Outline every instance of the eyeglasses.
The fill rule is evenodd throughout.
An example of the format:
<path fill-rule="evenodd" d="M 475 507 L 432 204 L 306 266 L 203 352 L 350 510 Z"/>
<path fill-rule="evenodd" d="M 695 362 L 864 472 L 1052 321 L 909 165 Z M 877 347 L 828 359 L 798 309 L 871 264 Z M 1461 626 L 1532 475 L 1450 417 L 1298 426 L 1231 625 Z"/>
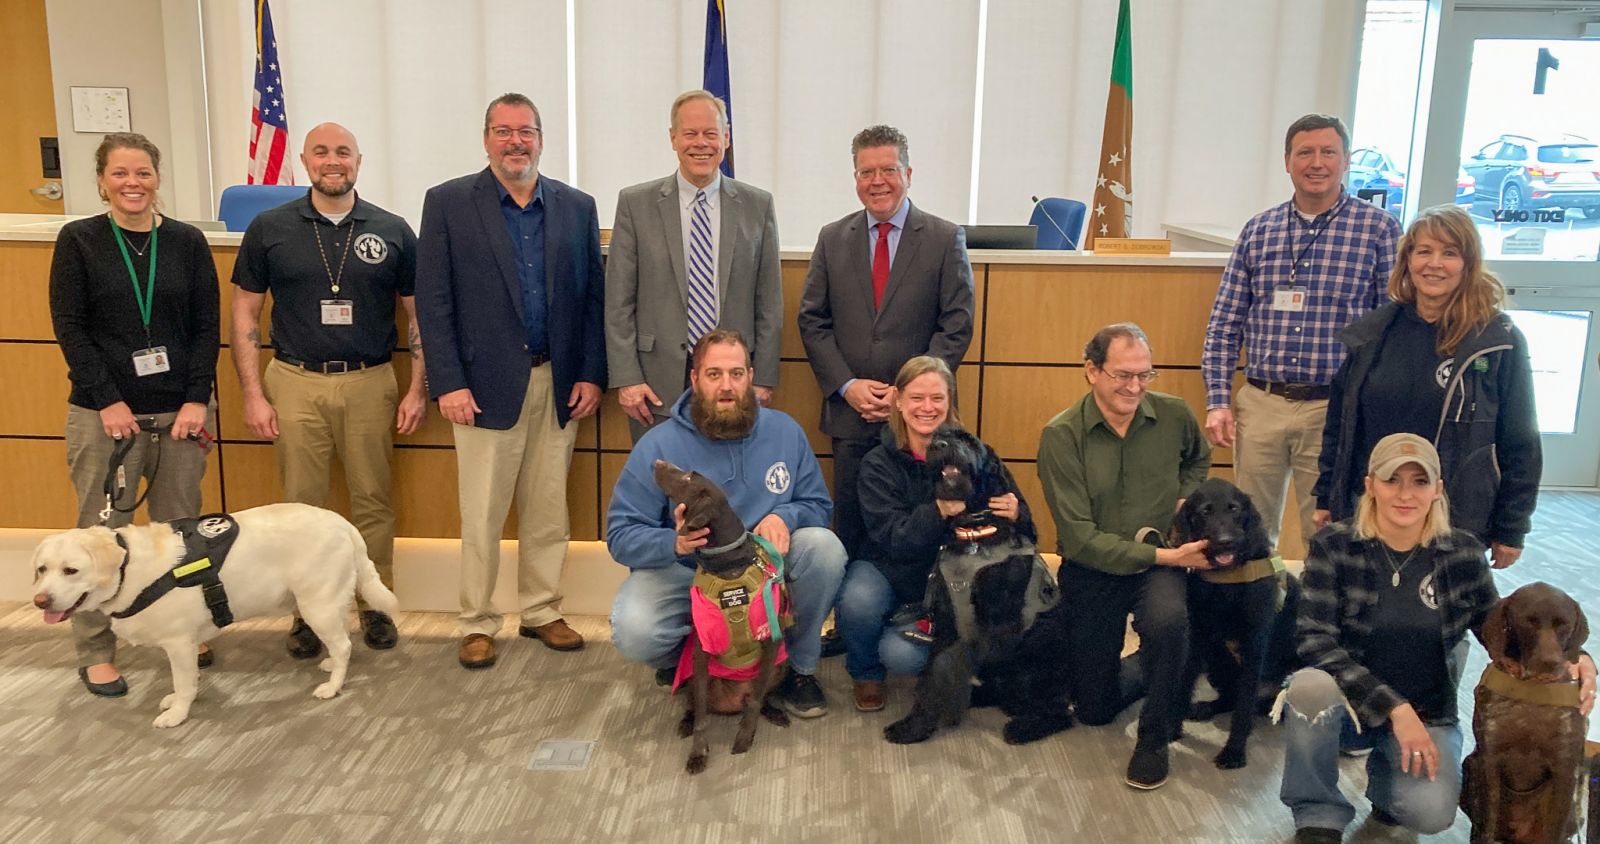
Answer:
<path fill-rule="evenodd" d="M 509 140 L 514 136 L 525 142 L 533 142 L 541 133 L 540 129 L 527 127 L 515 129 L 505 126 L 492 126 L 488 131 L 491 136 L 497 140 L 502 141 Z"/>
<path fill-rule="evenodd" d="M 864 168 L 855 171 L 855 178 L 860 181 L 870 181 L 877 177 L 881 177 L 887 180 L 899 178 L 903 169 L 897 165 L 892 167 Z"/>
<path fill-rule="evenodd" d="M 1100 370 L 1119 385 L 1126 385 L 1131 381 L 1136 379 L 1141 385 L 1147 385 L 1157 379 L 1159 373 L 1154 369 L 1136 373 L 1123 371 L 1111 372 Z"/>

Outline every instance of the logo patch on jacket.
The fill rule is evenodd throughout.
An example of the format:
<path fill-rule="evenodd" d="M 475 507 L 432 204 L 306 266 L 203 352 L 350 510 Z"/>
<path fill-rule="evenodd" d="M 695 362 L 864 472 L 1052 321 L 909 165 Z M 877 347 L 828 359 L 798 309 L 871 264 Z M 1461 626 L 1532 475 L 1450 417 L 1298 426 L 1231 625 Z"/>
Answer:
<path fill-rule="evenodd" d="M 1451 357 L 1440 362 L 1437 367 L 1435 373 L 1435 380 L 1438 386 L 1442 389 L 1446 388 L 1454 368 L 1455 360 Z"/>
<path fill-rule="evenodd" d="M 765 485 L 769 492 L 776 494 L 782 494 L 787 491 L 791 483 L 791 475 L 785 463 L 781 461 L 774 463 L 765 473 Z"/>

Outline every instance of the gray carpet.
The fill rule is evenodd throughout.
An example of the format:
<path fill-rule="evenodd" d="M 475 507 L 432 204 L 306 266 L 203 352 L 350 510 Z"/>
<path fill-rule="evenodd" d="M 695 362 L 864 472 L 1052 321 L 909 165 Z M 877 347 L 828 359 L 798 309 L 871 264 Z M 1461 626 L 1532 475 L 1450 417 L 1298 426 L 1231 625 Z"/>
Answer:
<path fill-rule="evenodd" d="M 878 731 L 909 707 L 909 683 L 895 683 L 886 712 L 863 716 L 850 709 L 842 660 L 825 660 L 819 675 L 834 707 L 830 716 L 780 729 L 764 723 L 751 754 L 729 755 L 736 719 L 713 721 L 710 769 L 694 779 L 681 772 L 688 745 L 673 734 L 680 709 L 643 667 L 625 664 L 607 642 L 604 618 L 572 619 L 592 645 L 577 654 L 557 654 L 530 640 L 502 635 L 500 665 L 478 673 L 458 668 L 452 616 L 405 613 L 400 647 L 376 653 L 357 644 L 348 683 L 338 699 L 318 702 L 309 694 L 322 672 L 283 653 L 285 618 L 244 622 L 217 638 L 218 664 L 202 674 L 201 694 L 187 723 L 171 731 L 149 726 L 169 685 L 164 655 L 150 648 L 126 649 L 121 661 L 133 691 L 117 701 L 89 697 L 77 682 L 66 630 L 43 625 L 36 609 L 13 603 L 0 610 L 0 842 L 202 841 L 871 841 L 1272 842 L 1290 839 L 1293 824 L 1276 797 L 1282 758 L 1278 729 L 1262 722 L 1251 743 L 1249 768 L 1220 773 L 1209 762 L 1223 740 L 1223 724 L 1188 724 L 1188 737 L 1174 747 L 1172 780 L 1156 793 L 1136 792 L 1122 784 L 1137 706 L 1107 728 L 1078 728 L 1034 746 L 1013 749 L 1000 741 L 1000 713 L 976 711 L 963 726 L 912 748 L 887 744 Z M 1526 559 L 1498 578 L 1503 592 L 1534 578 L 1567 588 L 1599 619 L 1592 539 L 1600 528 L 1600 494 L 1546 493 Z M 547 739 L 594 740 L 596 749 L 585 771 L 530 771 L 535 746 Z M 1350 841 L 1417 841 L 1368 822 L 1361 760 L 1345 760 L 1344 786 L 1360 810 Z M 1427 841 L 1466 842 L 1467 822 L 1460 816 L 1454 828 Z M 1466 677 L 1475 678 L 1485 661 L 1477 647 Z M 1463 684 L 1463 711 L 1470 711 L 1470 683 Z"/>

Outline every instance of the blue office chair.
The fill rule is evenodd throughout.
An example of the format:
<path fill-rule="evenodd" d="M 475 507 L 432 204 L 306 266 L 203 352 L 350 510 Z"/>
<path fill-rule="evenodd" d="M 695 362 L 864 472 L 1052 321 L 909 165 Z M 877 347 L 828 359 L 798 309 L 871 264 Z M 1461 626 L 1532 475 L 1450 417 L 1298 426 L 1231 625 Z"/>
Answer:
<path fill-rule="evenodd" d="M 282 185 L 252 185 L 232 185 L 224 189 L 219 201 L 218 217 L 225 223 L 228 232 L 242 232 L 259 213 L 305 197 L 308 189 L 304 186 Z"/>
<path fill-rule="evenodd" d="M 1037 228 L 1036 250 L 1076 250 L 1080 242 L 1086 213 L 1086 205 L 1080 201 L 1056 197 L 1045 197 L 1036 203 L 1029 222 Z"/>

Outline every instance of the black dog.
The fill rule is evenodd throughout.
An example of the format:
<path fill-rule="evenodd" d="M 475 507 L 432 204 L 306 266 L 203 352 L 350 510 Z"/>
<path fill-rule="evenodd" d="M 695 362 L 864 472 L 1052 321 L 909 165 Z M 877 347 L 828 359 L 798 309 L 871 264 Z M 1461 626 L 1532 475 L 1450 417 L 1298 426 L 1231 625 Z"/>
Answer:
<path fill-rule="evenodd" d="M 969 706 L 997 704 L 1012 718 L 1004 730 L 1008 743 L 1033 741 L 1071 727 L 1063 679 L 1050 676 L 1048 666 L 1060 663 L 1060 654 L 1046 651 L 1031 634 L 1058 603 L 1055 583 L 1035 551 L 1036 531 L 1026 504 L 1020 500 L 1016 522 L 992 516 L 987 502 L 1016 487 L 998 456 L 972 434 L 956 426 L 944 426 L 935 432 L 925 459 L 930 470 L 937 473 L 935 499 L 965 502 L 968 510 L 954 521 L 955 539 L 943 547 L 929 579 L 927 606 L 934 633 L 928 663 L 918 681 L 911 713 L 883 730 L 887 740 L 901 745 L 928 739 L 939 727 L 958 725 Z M 973 677 L 983 684 L 974 700 Z"/>
<path fill-rule="evenodd" d="M 704 573 L 724 581 L 736 581 L 753 567 L 764 567 L 764 553 L 742 524 L 719 486 L 702 475 L 658 459 L 653 464 L 655 481 L 673 504 L 684 504 L 684 532 L 708 528 L 707 544 L 696 554 L 697 584 Z M 770 636 L 760 641 L 759 666 L 752 691 L 743 701 L 742 719 L 731 751 L 737 755 L 746 752 L 752 745 L 758 722 L 757 713 L 779 726 L 788 727 L 788 716 L 768 701 L 785 668 L 778 663 L 778 636 Z M 689 774 L 697 774 L 705 769 L 709 750 L 705 730 L 708 719 L 711 655 L 704 649 L 699 632 L 691 632 L 689 639 L 694 667 L 684 714 L 677 731 L 680 737 L 694 736 L 686 768 Z M 740 623 L 746 618 L 742 611 L 754 611 L 763 598 L 747 587 L 735 584 L 717 596 L 706 596 L 726 607 L 735 606 Z M 767 617 L 767 624 L 786 630 L 788 617 Z M 787 605 L 786 592 L 779 603 Z"/>
<path fill-rule="evenodd" d="M 1269 691 L 1268 700 L 1294 666 L 1294 624 L 1299 595 L 1298 580 L 1286 572 L 1273 573 L 1269 559 L 1272 553 L 1262 519 L 1249 497 L 1224 479 L 1212 478 L 1203 482 L 1186 500 L 1175 517 L 1169 542 L 1178 545 L 1201 539 L 1209 540 L 1205 553 L 1213 569 L 1196 571 L 1189 581 L 1188 600 L 1192 643 L 1182 687 L 1186 698 L 1191 696 L 1197 678 L 1203 670 L 1218 693 L 1217 699 L 1192 705 L 1188 718 L 1205 721 L 1232 710 L 1228 740 L 1213 761 L 1223 770 L 1245 767 L 1246 746 L 1264 689 Z"/>

